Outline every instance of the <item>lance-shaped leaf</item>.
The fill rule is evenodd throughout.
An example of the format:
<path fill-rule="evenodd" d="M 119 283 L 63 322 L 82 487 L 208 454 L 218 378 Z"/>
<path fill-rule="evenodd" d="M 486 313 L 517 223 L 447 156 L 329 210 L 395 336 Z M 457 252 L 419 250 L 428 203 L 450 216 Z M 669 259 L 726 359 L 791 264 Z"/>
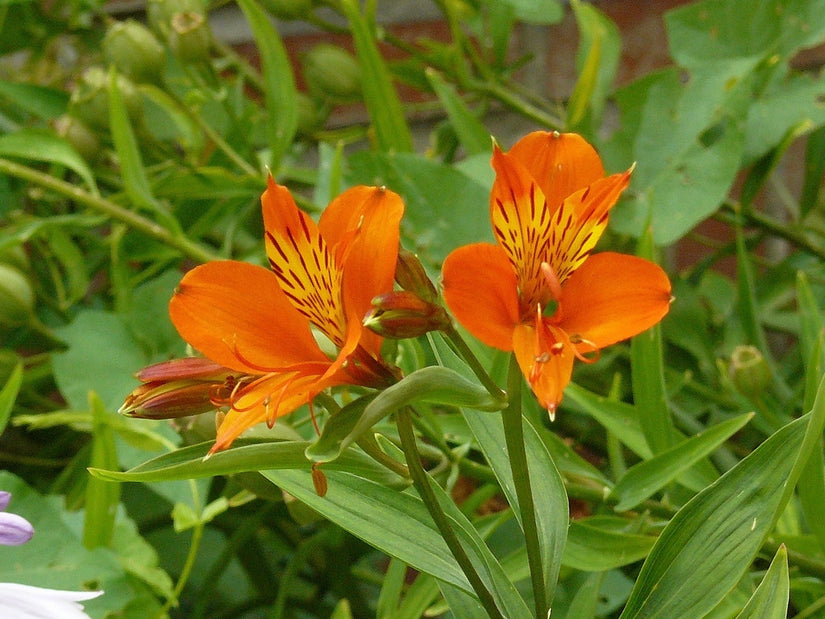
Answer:
<path fill-rule="evenodd" d="M 362 436 L 379 421 L 402 407 L 418 402 L 454 406 L 465 406 L 479 410 L 493 411 L 501 409 L 504 403 L 494 398 L 480 385 L 447 368 L 435 366 L 429 366 L 413 372 L 397 383 L 381 392 L 367 404 L 359 416 L 357 408 L 341 411 L 345 416 L 336 421 L 334 416 L 326 425 L 333 424 L 328 432 L 326 427 L 319 440 L 307 450 L 307 457 L 316 462 L 325 462 L 335 459 L 344 449 Z"/>
<path fill-rule="evenodd" d="M 21 387 L 23 378 L 23 368 L 22 364 L 19 360 L 13 368 L 4 386 L 0 391 L 0 435 L 4 431 L 10 417 L 14 403 Z"/>
<path fill-rule="evenodd" d="M 212 445 L 210 442 L 189 446 L 147 461 L 125 472 L 91 467 L 90 472 L 94 477 L 110 481 L 150 482 L 189 479 L 264 470 L 285 469 L 298 469 L 309 481 L 311 464 L 304 455 L 309 443 L 302 441 L 254 442 L 241 438 L 234 443 L 232 448 L 218 452 L 204 459 Z M 324 471 L 345 470 L 353 474 L 374 480 L 378 483 L 402 487 L 408 485 L 407 481 L 376 463 L 365 454 L 351 450 L 335 461 L 325 466 Z"/>
<path fill-rule="evenodd" d="M 761 582 L 741 612 L 737 615 L 735 619 L 774 619 L 787 617 L 789 598 L 789 574 L 787 558 L 787 550 L 783 544 L 779 548 Z"/>
<path fill-rule="evenodd" d="M 825 382 L 822 382 L 812 413 L 783 427 L 716 482 L 695 497 L 678 512 L 666 527 L 644 564 L 621 617 L 627 619 L 638 617 L 688 617 L 701 616 L 712 609 L 741 579 L 789 499 L 809 454 L 819 442 L 825 418 Z"/>
<path fill-rule="evenodd" d="M 645 535 L 626 533 L 617 528 L 627 526 L 627 520 L 605 517 L 593 517 L 593 518 L 571 521 L 567 541 L 562 561 L 565 566 L 584 571 L 605 571 L 638 561 L 646 557 L 656 542 L 656 538 Z"/>
<path fill-rule="evenodd" d="M 270 164 L 273 170 L 277 170 L 282 157 L 291 143 L 297 129 L 297 99 L 295 81 L 290 62 L 280 35 L 273 26 L 267 13 L 255 0 L 239 0 L 238 2 L 248 21 L 260 53 L 267 117 L 267 136 L 270 149 Z"/>
<path fill-rule="evenodd" d="M 492 144 L 491 137 L 481 120 L 476 116 L 459 95 L 451 84 L 447 83 L 440 73 L 431 68 L 426 68 L 425 74 L 430 84 L 444 107 L 453 128 L 458 138 L 468 155 L 491 152 Z"/>
<path fill-rule="evenodd" d="M 120 484 L 108 484 L 99 479 L 89 479 L 85 496 L 85 517 L 83 531 L 83 545 L 90 549 L 100 546 L 109 546 L 114 529 L 116 509 L 120 498 Z M 119 466 L 113 432 L 106 419 L 112 414 L 107 411 L 103 403 L 96 393 L 90 392 L 89 401 L 93 419 L 91 465 L 95 467 L 113 468 Z"/>
<path fill-rule="evenodd" d="M 328 473 L 328 492 L 323 498 L 318 496 L 307 477 L 293 470 L 265 471 L 265 477 L 327 518 L 379 550 L 472 595 L 472 589 L 438 531 L 422 501 L 412 493 L 394 491 L 384 486 L 347 473 L 337 472 Z M 473 526 L 451 499 L 436 483 L 430 483 L 440 504 L 452 522 L 453 529 L 488 589 L 492 592 L 504 616 L 514 619 L 528 618 L 532 616 L 518 592 L 507 578 L 501 565 L 486 545 Z"/>
<path fill-rule="evenodd" d="M 648 460 L 639 463 L 627 471 L 617 483 L 611 494 L 619 500 L 615 508 L 619 512 L 630 509 L 662 488 L 684 471 L 715 450 L 726 440 L 746 424 L 754 414 L 749 413 L 718 424 L 664 452 Z"/>

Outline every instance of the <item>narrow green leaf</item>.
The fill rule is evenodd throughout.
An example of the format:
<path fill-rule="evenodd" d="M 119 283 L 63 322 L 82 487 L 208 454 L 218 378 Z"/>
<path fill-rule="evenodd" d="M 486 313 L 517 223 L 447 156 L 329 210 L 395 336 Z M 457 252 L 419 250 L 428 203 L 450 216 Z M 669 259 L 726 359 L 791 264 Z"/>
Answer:
<path fill-rule="evenodd" d="M 364 396 L 351 402 L 329 417 L 325 423 L 317 440 L 310 444 L 306 451 L 307 459 L 314 462 L 328 462 L 337 458 L 347 446 L 352 442 L 353 438 L 349 438 L 361 418 L 368 403 L 373 400 L 374 396 Z"/>
<path fill-rule="evenodd" d="M 113 143 L 119 159 L 124 188 L 131 202 L 137 207 L 153 212 L 167 229 L 179 232 L 179 224 L 160 204 L 153 195 L 140 152 L 139 145 L 130 121 L 126 106 L 119 88 L 116 69 L 110 66 L 108 92 L 110 125 Z"/>
<path fill-rule="evenodd" d="M 66 166 L 75 172 L 88 187 L 92 194 L 98 196 L 99 192 L 93 173 L 86 162 L 76 150 L 65 140 L 48 131 L 32 128 L 28 128 L 14 133 L 0 135 L 0 155 L 9 157 L 48 162 Z"/>
<path fill-rule="evenodd" d="M 453 86 L 445 81 L 441 74 L 431 68 L 427 68 L 425 72 L 428 80 L 444 108 L 460 142 L 468 155 L 491 152 L 492 141 L 489 132 L 481 121 L 470 109 L 458 94 Z"/>
<path fill-rule="evenodd" d="M 594 517 L 571 521 L 562 561 L 565 566 L 584 571 L 602 572 L 633 563 L 646 557 L 654 546 L 656 538 L 651 536 L 627 533 L 616 529 L 627 526 L 627 520 L 603 517 Z"/>
<path fill-rule="evenodd" d="M 600 600 L 600 592 L 604 576 L 604 572 L 594 572 L 585 575 L 584 580 L 578 587 L 568 608 L 566 616 L 570 619 L 574 619 L 578 617 L 596 617 L 598 604 Z"/>
<path fill-rule="evenodd" d="M 720 423 L 645 461 L 639 463 L 628 470 L 617 483 L 610 495 L 619 499 L 615 509 L 619 511 L 626 511 L 652 495 L 694 464 L 714 451 L 731 436 L 745 425 L 752 418 L 753 412 Z"/>
<path fill-rule="evenodd" d="M 13 406 L 22 384 L 23 374 L 23 368 L 22 364 L 19 360 L 12 370 L 5 384 L 0 392 L 0 434 L 2 434 L 9 420 Z"/>
<path fill-rule="evenodd" d="M 740 613 L 736 615 L 736 619 L 783 619 L 787 618 L 790 586 L 786 547 L 781 544 L 778 550 L 758 587 Z"/>
<path fill-rule="evenodd" d="M 806 274 L 801 270 L 796 273 L 796 295 L 800 327 L 800 341 L 801 353 L 803 360 L 807 361 L 812 358 L 812 353 L 817 341 L 825 329 L 825 320 L 811 288 Z"/>
<path fill-rule="evenodd" d="M 756 162 L 751 168 L 742 185 L 740 192 L 740 203 L 746 208 L 751 208 L 754 200 L 760 192 L 790 147 L 799 138 L 812 129 L 813 123 L 810 119 L 806 119 L 791 126 L 780 141 Z"/>
<path fill-rule="evenodd" d="M 324 432 L 318 442 L 308 451 L 307 456 L 317 462 L 324 462 L 333 459 L 365 433 L 380 420 L 404 406 L 418 402 L 456 406 L 467 406 L 480 410 L 495 411 L 502 407 L 503 403 L 493 398 L 486 389 L 477 383 L 467 379 L 451 369 L 435 366 L 430 366 L 418 370 L 406 376 L 402 380 L 379 393 L 375 398 L 368 402 L 361 412 L 357 410 L 347 411 L 339 421 L 334 417 L 329 421 L 333 423 L 333 428 L 328 432 Z M 348 434 L 342 435 L 350 427 Z"/>
<path fill-rule="evenodd" d="M 341 0 L 340 5 L 349 22 L 355 48 L 362 74 L 370 77 L 362 81 L 362 88 L 366 105 L 374 128 L 377 145 L 383 151 L 409 152 L 413 151 L 413 142 L 400 101 L 392 83 L 392 79 L 378 48 L 373 29 L 361 13 L 360 4 L 357 0 Z"/>
<path fill-rule="evenodd" d="M 90 549 L 100 546 L 108 546 L 112 538 L 117 507 L 120 496 L 120 484 L 113 484 L 94 477 L 88 480 L 85 502 L 85 517 L 83 529 L 83 545 Z M 92 444 L 90 466 L 100 468 L 116 468 L 118 464 L 114 435 L 107 421 L 107 416 L 114 414 L 108 412 L 100 398 L 92 391 L 89 395 L 89 403 L 93 418 Z"/>
<path fill-rule="evenodd" d="M 646 331 L 634 337 L 631 342 L 631 369 L 634 404 L 647 442 L 654 454 L 661 453 L 672 446 L 674 439 L 674 429 L 667 399 L 664 377 L 664 366 L 661 327 L 656 325 Z M 639 256 L 650 260 L 654 259 L 655 249 L 651 231 L 649 226 L 640 239 L 637 252 Z"/>
<path fill-rule="evenodd" d="M 741 319 L 744 331 L 749 343 L 757 347 L 767 360 L 770 356 L 764 334 L 758 319 L 759 314 L 757 305 L 756 290 L 750 256 L 746 246 L 741 223 L 737 223 L 736 228 L 737 284 L 739 315 Z"/>
<path fill-rule="evenodd" d="M 94 477 L 110 481 L 148 482 L 190 479 L 270 469 L 297 469 L 309 479 L 311 464 L 304 455 L 309 443 L 302 441 L 252 442 L 248 439 L 237 439 L 231 448 L 206 457 L 213 443 L 209 442 L 190 446 L 153 458 L 125 472 L 107 468 L 91 468 L 90 472 Z M 373 480 L 378 483 L 403 487 L 409 483 L 360 452 L 348 449 L 340 458 L 324 466 L 324 471 L 344 470 Z"/>
<path fill-rule="evenodd" d="M 265 95 L 265 104 L 267 116 L 267 134 L 270 151 L 270 166 L 274 171 L 278 170 L 282 157 L 291 144 L 297 130 L 297 101 L 295 81 L 290 62 L 280 35 L 273 25 L 266 11 L 254 0 L 237 0 L 247 19 L 260 54 Z"/>
<path fill-rule="evenodd" d="M 816 415 L 807 415 L 780 429 L 716 482 L 697 495 L 678 512 L 665 528 L 644 564 L 621 617 L 627 619 L 638 617 L 700 617 L 712 609 L 738 582 L 750 564 L 785 503 L 783 488 L 793 489 L 796 479 L 792 477 L 795 459 L 802 452 L 806 431 L 821 432 L 821 422 Z M 819 415 L 825 415 L 825 400 L 821 400 Z"/>
<path fill-rule="evenodd" d="M 407 573 L 408 566 L 396 558 L 391 559 L 382 579 L 382 585 L 376 605 L 376 619 L 395 619 L 400 602 Z"/>
<path fill-rule="evenodd" d="M 800 217 L 805 218 L 819 201 L 823 177 L 825 173 L 825 126 L 821 126 L 810 134 L 807 138 L 805 156 L 805 175 L 799 203 Z"/>
<path fill-rule="evenodd" d="M 68 105 L 69 96 L 65 91 L 29 83 L 0 80 L 0 96 L 10 101 L 15 107 L 35 115 L 44 120 L 53 120 L 65 113 Z"/>
<path fill-rule="evenodd" d="M 456 563 L 420 499 L 411 493 L 394 491 L 382 485 L 342 472 L 328 472 L 329 486 L 325 497 L 318 497 L 306 476 L 296 471 L 282 470 L 263 472 L 271 481 L 343 528 L 379 550 L 468 593 L 472 593 L 472 589 Z M 449 496 L 435 484 L 432 484 L 440 503 L 453 522 L 455 531 L 485 582 L 497 597 L 497 601 L 508 618 L 524 618 L 532 616 L 520 596 L 506 578 L 498 562 Z"/>

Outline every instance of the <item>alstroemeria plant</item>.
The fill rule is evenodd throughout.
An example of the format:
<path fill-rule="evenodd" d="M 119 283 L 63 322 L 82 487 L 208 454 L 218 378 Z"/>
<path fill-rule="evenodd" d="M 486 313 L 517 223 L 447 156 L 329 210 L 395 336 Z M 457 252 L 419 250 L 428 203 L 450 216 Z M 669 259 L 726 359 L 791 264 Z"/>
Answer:
<path fill-rule="evenodd" d="M 219 378 L 212 387 L 213 404 L 227 408 L 211 452 L 227 448 L 243 431 L 260 422 L 272 423 L 331 386 L 350 384 L 381 388 L 395 381 L 394 371 L 380 356 L 382 337 L 361 325 L 374 297 L 392 290 L 399 245 L 399 226 L 404 207 L 398 195 L 384 188 L 360 186 L 347 190 L 330 203 L 316 223 L 298 208 L 288 190 L 270 178 L 262 199 L 266 252 L 271 269 L 236 261 L 213 261 L 194 268 L 183 277 L 170 303 L 170 317 L 183 339 L 215 364 Z M 140 406 L 144 399 L 140 393 L 130 406 Z M 165 382 L 176 382 L 182 377 L 169 375 Z M 196 385 L 197 398 L 205 391 Z"/>
<path fill-rule="evenodd" d="M 481 243 L 461 247 L 448 255 L 443 267 L 443 291 L 448 306 L 459 322 L 483 342 L 498 349 L 514 352 L 520 367 L 537 398 L 553 417 L 571 377 L 574 359 L 593 361 L 601 348 L 637 334 L 657 323 L 668 312 L 671 296 L 670 282 L 661 267 L 642 258 L 610 252 L 590 254 L 606 227 L 610 210 L 628 185 L 632 169 L 607 177 L 597 152 L 579 135 L 537 131 L 520 139 L 507 154 L 495 146 L 492 161 L 496 174 L 490 201 L 490 215 L 497 244 Z"/>

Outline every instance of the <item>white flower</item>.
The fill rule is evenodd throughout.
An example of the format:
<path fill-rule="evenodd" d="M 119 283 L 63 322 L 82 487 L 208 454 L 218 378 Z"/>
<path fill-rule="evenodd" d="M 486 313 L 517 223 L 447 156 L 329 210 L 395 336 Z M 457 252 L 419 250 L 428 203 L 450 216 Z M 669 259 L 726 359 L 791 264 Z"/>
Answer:
<path fill-rule="evenodd" d="M 0 607 L 3 619 L 89 619 L 88 615 L 83 611 L 83 605 L 78 602 L 98 597 L 103 591 L 79 592 L 58 590 L 13 583 L 0 583 Z"/>

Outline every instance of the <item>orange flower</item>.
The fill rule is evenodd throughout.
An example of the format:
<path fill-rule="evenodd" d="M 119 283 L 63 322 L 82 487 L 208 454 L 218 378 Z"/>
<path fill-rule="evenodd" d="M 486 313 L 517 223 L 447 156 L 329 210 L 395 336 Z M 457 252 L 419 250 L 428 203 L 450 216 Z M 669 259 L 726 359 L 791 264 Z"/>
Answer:
<path fill-rule="evenodd" d="M 235 261 L 214 261 L 197 267 L 185 274 L 170 303 L 170 317 L 181 336 L 208 359 L 239 374 L 231 393 L 221 404 L 229 406 L 211 453 L 228 447 L 244 430 L 264 420 L 272 426 L 276 418 L 290 412 L 330 386 L 351 384 L 380 388 L 394 381 L 393 371 L 380 358 L 381 337 L 362 326 L 362 318 L 370 310 L 372 297 L 392 290 L 399 243 L 399 227 L 404 205 L 398 195 L 383 188 L 358 186 L 348 190 L 330 203 L 317 224 L 298 208 L 288 190 L 270 178 L 262 198 L 266 251 L 271 269 Z"/>
<path fill-rule="evenodd" d="M 521 139 L 507 154 L 495 146 L 492 161 L 496 176 L 491 195 L 490 212 L 496 244 L 481 243 L 461 247 L 449 255 L 442 266 L 444 299 L 458 321 L 483 342 L 501 350 L 514 351 L 520 367 L 541 404 L 553 418 L 571 376 L 574 358 L 593 362 L 601 348 L 637 334 L 658 322 L 668 311 L 671 295 L 670 282 L 661 267 L 641 258 L 610 252 L 589 255 L 607 226 L 609 210 L 629 183 L 631 170 L 606 177 L 601 161 L 594 149 L 577 134 L 534 132 Z"/>

